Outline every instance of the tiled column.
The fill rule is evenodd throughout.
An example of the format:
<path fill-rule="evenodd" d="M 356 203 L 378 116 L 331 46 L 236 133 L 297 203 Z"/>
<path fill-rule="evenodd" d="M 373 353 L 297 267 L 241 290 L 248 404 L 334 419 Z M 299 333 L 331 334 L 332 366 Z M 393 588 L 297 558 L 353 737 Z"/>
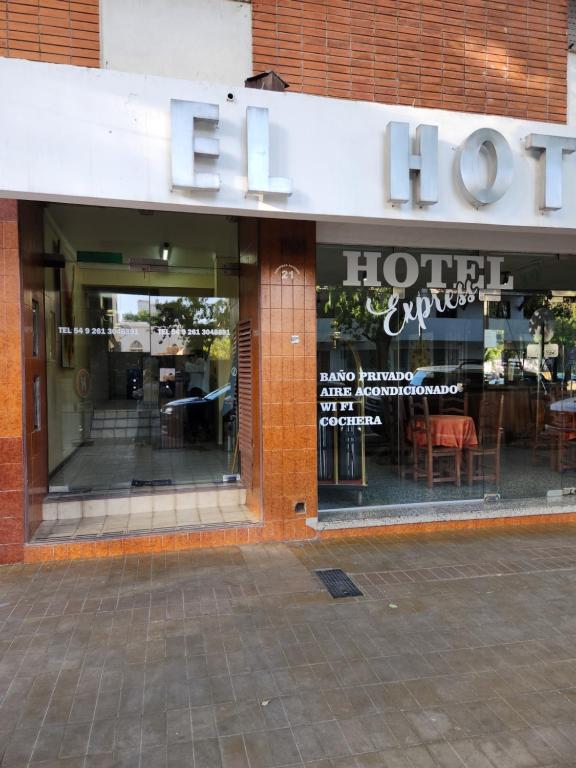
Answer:
<path fill-rule="evenodd" d="M 24 525 L 24 461 L 23 438 L 23 359 L 22 350 L 20 270 L 18 242 L 17 201 L 1 200 L 0 206 L 0 389 L 2 393 L 2 403 L 0 407 L 0 563 L 18 562 L 23 559 Z"/>
<path fill-rule="evenodd" d="M 260 306 L 261 310 L 262 430 L 262 492 L 264 527 L 264 538 L 304 538 L 314 534 L 305 524 L 306 517 L 316 516 L 317 507 L 316 412 L 316 301 L 315 278 L 315 223 L 309 222 L 261 219 L 259 223 L 259 249 L 261 284 Z M 299 503 L 304 505 L 301 511 L 296 510 Z"/>

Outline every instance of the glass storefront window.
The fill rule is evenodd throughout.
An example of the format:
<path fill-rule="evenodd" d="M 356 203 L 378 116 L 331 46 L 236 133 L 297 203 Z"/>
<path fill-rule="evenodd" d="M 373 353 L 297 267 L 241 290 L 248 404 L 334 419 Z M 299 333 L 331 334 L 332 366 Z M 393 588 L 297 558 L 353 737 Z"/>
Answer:
<path fill-rule="evenodd" d="M 571 493 L 576 483 L 576 290 L 570 258 L 541 254 L 484 253 L 321 245 L 318 249 L 317 270 L 318 358 L 318 470 L 320 510 L 389 507 L 411 514 L 415 505 L 544 499 Z"/>
<path fill-rule="evenodd" d="M 47 208 L 46 242 L 58 241 L 67 263 L 60 269 L 45 269 L 49 463 L 51 492 L 73 494 L 222 482 L 224 476 L 239 471 L 235 463 L 236 419 L 236 374 L 234 342 L 238 320 L 238 261 L 235 224 L 213 217 L 203 217 L 54 205 Z"/>

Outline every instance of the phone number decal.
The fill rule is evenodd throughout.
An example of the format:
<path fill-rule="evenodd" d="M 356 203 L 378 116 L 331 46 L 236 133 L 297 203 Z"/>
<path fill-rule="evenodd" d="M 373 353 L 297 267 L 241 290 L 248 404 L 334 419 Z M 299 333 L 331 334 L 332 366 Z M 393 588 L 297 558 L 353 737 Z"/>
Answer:
<path fill-rule="evenodd" d="M 99 336 L 138 335 L 138 330 L 134 328 L 123 328 L 125 327 L 110 328 L 72 327 L 58 326 L 58 332 L 63 335 L 80 335 Z"/>

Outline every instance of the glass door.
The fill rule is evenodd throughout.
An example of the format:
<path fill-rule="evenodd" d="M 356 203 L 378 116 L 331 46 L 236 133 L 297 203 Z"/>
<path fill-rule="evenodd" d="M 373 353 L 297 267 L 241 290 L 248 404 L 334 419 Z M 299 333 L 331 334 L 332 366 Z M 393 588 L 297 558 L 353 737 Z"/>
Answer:
<path fill-rule="evenodd" d="M 544 292 L 532 291 L 523 293 L 509 292 L 486 298 L 485 308 L 484 361 L 485 390 L 488 394 L 503 401 L 500 451 L 500 482 L 491 489 L 504 499 L 538 499 L 559 494 L 562 490 L 576 485 L 576 402 L 574 396 L 576 373 L 576 297 L 573 293 L 553 291 Z"/>
<path fill-rule="evenodd" d="M 235 381 L 233 377 L 231 303 L 229 298 L 196 295 L 172 289 L 148 291 L 84 286 L 80 283 L 76 304 L 75 325 L 60 327 L 61 338 L 74 341 L 69 346 L 77 369 L 71 407 L 82 414 L 82 428 L 75 437 L 73 454 L 51 474 L 51 487 L 61 492 L 84 492 L 221 482 L 224 475 L 236 470 L 233 463 L 236 434 Z"/>
<path fill-rule="evenodd" d="M 417 285 L 397 295 L 399 310 L 392 323 L 383 323 L 379 308 L 397 300 L 392 288 L 386 287 L 372 289 L 323 286 L 318 288 L 318 472 L 320 507 L 327 509 L 361 506 L 375 508 L 406 508 L 406 514 L 412 514 L 414 506 L 483 499 L 485 480 L 478 457 L 482 454 L 478 422 L 484 385 L 484 306 L 477 293 L 457 302 L 456 294 Z M 412 307 L 423 305 L 431 309 L 422 324 L 409 317 Z M 469 476 L 467 467 L 474 452 L 476 471 Z"/>

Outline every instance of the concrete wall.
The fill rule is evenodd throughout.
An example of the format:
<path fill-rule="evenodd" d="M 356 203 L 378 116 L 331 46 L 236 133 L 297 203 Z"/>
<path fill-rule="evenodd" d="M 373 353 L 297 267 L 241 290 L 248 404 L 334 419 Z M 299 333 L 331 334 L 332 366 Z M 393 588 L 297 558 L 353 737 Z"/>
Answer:
<path fill-rule="evenodd" d="M 241 0 L 172 0 L 168 3 L 164 0 L 101 0 L 101 35 L 102 67 L 124 71 L 238 85 L 252 74 L 252 50 L 251 5 Z"/>
<path fill-rule="evenodd" d="M 576 53 L 568 53 L 567 72 L 567 123 L 570 125 L 576 125 Z"/>

